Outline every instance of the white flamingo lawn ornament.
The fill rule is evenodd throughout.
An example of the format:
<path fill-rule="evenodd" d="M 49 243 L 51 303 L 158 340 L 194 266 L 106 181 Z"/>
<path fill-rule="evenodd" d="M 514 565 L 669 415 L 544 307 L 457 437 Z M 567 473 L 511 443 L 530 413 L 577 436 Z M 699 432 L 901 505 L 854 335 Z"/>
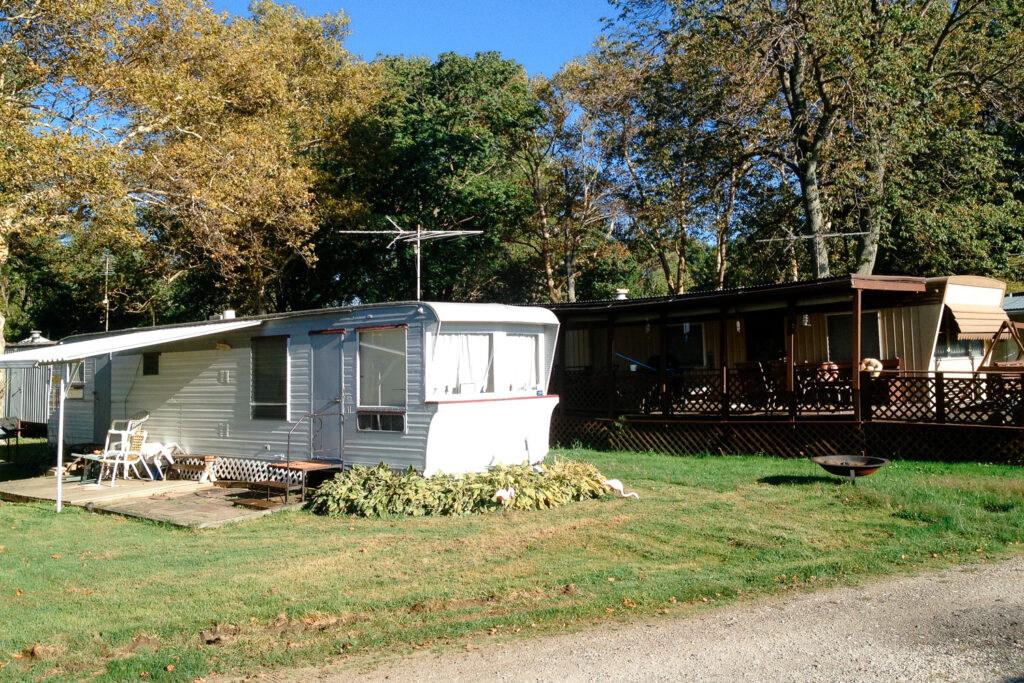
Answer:
<path fill-rule="evenodd" d="M 623 497 L 631 497 L 639 499 L 639 495 L 635 492 L 625 493 L 623 483 L 617 479 L 603 481 L 603 485 L 608 487 L 617 492 Z"/>
<path fill-rule="evenodd" d="M 510 487 L 497 490 L 495 494 L 494 499 L 501 501 L 502 505 L 508 505 L 508 504 L 515 494 L 515 490 L 513 487 L 509 486 Z"/>

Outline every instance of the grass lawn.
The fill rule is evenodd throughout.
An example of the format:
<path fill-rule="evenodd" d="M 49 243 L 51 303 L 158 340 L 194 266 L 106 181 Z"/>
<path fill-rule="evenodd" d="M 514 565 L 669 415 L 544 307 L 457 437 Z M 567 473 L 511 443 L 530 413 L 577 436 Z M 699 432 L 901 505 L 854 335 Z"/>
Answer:
<path fill-rule="evenodd" d="M 247 523 L 199 532 L 68 509 L 58 517 L 47 504 L 0 504 L 0 679 L 189 680 L 219 672 L 365 659 L 425 647 L 456 646 L 647 615 L 663 618 L 755 596 L 859 581 L 865 577 L 993 559 L 1024 550 L 1024 471 L 1017 467 L 898 462 L 851 487 L 806 461 L 755 457 L 692 457 L 562 450 L 557 455 L 588 460 L 641 494 L 640 500 L 613 498 L 573 504 L 557 510 L 457 518 L 327 519 L 294 510 Z"/>

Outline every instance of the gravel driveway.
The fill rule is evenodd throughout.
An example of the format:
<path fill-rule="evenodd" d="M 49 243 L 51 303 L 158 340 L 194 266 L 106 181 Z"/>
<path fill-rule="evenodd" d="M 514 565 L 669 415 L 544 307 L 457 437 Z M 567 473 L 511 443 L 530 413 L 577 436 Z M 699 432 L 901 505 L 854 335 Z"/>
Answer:
<path fill-rule="evenodd" d="M 266 681 L 416 680 L 519 681 L 668 680 L 851 681 L 1024 681 L 1024 556 L 1000 563 L 971 565 L 867 585 L 775 598 L 718 609 L 697 617 L 655 619 L 628 625 L 510 642 L 443 654 L 418 653 L 369 672 L 330 668 L 277 672 L 261 678 Z"/>

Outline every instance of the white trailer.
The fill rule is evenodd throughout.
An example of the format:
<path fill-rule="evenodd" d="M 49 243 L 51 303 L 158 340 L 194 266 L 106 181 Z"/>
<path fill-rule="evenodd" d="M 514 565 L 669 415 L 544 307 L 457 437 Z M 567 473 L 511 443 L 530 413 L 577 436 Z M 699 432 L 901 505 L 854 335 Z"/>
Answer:
<path fill-rule="evenodd" d="M 49 349 L 9 354 L 0 359 L 0 367 L 51 366 L 64 382 L 63 443 L 101 443 L 110 419 L 122 419 L 145 410 L 150 416 L 145 425 L 150 440 L 178 443 L 191 454 L 220 456 L 219 466 L 227 478 L 242 478 L 244 468 L 284 460 L 321 459 L 343 464 L 410 466 L 426 474 L 476 471 L 494 464 L 541 460 L 547 453 L 550 418 L 558 397 L 547 393 L 558 327 L 554 314 L 542 308 L 484 304 L 402 302 L 238 318 L 229 312 L 213 321 L 67 338 Z M 110 365 L 108 381 L 97 383 L 97 368 Z M 59 411 L 53 411 L 49 434 L 58 435 Z"/>

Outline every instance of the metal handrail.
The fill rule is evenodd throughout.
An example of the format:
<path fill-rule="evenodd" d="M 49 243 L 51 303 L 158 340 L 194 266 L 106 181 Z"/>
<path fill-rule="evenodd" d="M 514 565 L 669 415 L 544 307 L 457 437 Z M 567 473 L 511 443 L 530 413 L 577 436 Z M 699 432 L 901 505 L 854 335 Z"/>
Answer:
<path fill-rule="evenodd" d="M 308 419 L 310 420 L 309 427 L 309 434 L 308 447 L 310 459 L 314 459 L 313 444 L 314 439 L 313 422 L 313 417 L 319 421 L 320 427 L 317 431 L 318 434 L 322 429 L 323 417 L 339 417 L 342 424 L 344 420 L 344 414 L 340 411 L 335 413 L 307 413 L 300 417 L 288 432 L 286 443 L 286 470 L 290 472 L 291 459 L 290 452 L 293 433 Z M 289 499 L 289 489 L 286 480 L 285 493 L 285 503 L 287 506 Z M 343 447 L 339 452 L 339 456 L 342 469 L 344 469 Z"/>

